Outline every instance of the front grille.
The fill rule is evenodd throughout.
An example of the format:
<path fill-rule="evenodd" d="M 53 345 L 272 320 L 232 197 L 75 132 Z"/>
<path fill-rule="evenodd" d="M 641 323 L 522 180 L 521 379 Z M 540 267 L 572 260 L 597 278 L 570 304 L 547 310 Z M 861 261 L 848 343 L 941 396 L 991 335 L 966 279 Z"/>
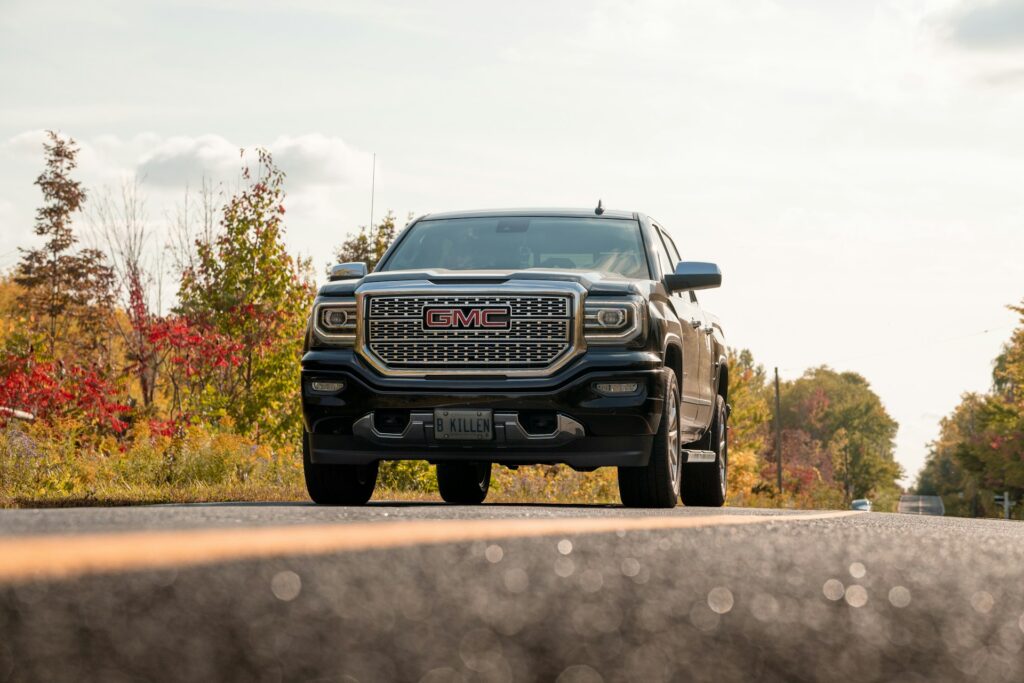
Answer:
<path fill-rule="evenodd" d="M 567 296 L 515 296 L 502 295 L 498 296 L 372 296 L 369 300 L 369 319 L 382 318 L 422 318 L 423 308 L 429 306 L 510 306 L 512 318 L 567 318 L 571 316 L 571 298 Z"/>
<path fill-rule="evenodd" d="M 573 298 L 567 295 L 461 295 L 457 296 L 393 295 L 369 295 L 366 300 L 364 333 L 366 349 L 388 368 L 435 370 L 453 368 L 464 371 L 478 368 L 490 371 L 503 368 L 543 370 L 571 352 L 573 343 Z M 493 307 L 508 308 L 510 312 L 509 329 L 426 329 L 423 324 L 424 308 L 437 306 L 454 308 Z"/>

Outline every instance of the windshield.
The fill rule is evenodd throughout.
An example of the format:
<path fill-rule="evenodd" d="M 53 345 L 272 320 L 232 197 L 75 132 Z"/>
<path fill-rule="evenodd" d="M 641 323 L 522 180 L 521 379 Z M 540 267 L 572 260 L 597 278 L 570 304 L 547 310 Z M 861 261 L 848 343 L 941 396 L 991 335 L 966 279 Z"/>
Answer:
<path fill-rule="evenodd" d="M 627 219 L 548 217 L 488 217 L 420 221 L 410 229 L 381 270 L 430 269 L 473 270 L 515 270 L 542 268 L 595 271 L 627 278 L 650 278 L 638 222 Z"/>

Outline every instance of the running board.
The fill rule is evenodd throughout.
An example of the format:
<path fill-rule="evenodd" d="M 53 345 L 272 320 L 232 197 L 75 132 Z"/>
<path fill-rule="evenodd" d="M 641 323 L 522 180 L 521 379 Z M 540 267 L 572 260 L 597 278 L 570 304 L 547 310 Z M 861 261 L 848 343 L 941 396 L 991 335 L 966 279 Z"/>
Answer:
<path fill-rule="evenodd" d="M 715 451 L 705 450 L 692 450 L 682 449 L 682 453 L 686 456 L 685 463 L 714 463 L 717 457 Z"/>

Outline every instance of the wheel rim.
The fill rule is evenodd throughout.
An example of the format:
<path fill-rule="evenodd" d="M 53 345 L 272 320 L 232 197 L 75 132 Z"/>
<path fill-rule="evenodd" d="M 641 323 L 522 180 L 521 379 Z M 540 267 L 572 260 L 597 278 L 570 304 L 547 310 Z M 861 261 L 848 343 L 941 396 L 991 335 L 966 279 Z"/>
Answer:
<path fill-rule="evenodd" d="M 667 418 L 668 422 L 668 460 L 672 489 L 677 492 L 679 488 L 681 452 L 680 454 L 678 399 L 674 390 L 670 396 Z"/>
<path fill-rule="evenodd" d="M 718 444 L 718 458 L 717 458 L 719 473 L 721 490 L 724 498 L 726 492 L 727 482 L 727 465 L 726 461 L 727 453 L 727 431 L 725 423 L 725 416 L 724 411 L 720 411 L 719 415 Z"/>

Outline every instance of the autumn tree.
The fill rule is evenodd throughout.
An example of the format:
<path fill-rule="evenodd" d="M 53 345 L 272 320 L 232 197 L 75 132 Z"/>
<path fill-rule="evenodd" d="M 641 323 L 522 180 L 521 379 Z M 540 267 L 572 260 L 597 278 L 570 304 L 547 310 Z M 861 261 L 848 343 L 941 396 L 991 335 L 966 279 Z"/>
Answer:
<path fill-rule="evenodd" d="M 336 263 L 355 262 L 363 262 L 367 264 L 367 268 L 372 271 L 394 239 L 397 233 L 396 218 L 392 211 L 388 211 L 385 217 L 377 225 L 361 226 L 355 235 L 347 239 L 335 250 L 335 259 Z"/>
<path fill-rule="evenodd" d="M 291 257 L 284 243 L 284 173 L 276 167 L 270 154 L 260 149 L 255 169 L 243 167 L 243 187 L 223 206 L 219 229 L 210 239 L 197 241 L 195 265 L 187 268 L 182 276 L 177 312 L 195 329 L 205 328 L 237 344 L 237 361 L 221 368 L 228 375 L 220 387 L 209 386 L 199 407 L 209 414 L 224 414 L 234 419 L 239 428 L 258 437 L 285 438 L 299 425 L 299 360 L 305 324 L 312 301 L 313 291 L 309 261 Z"/>
<path fill-rule="evenodd" d="M 804 431 L 810 440 L 796 439 L 804 445 L 803 454 L 808 458 L 819 457 L 819 462 L 808 461 L 821 472 L 832 470 L 834 479 L 842 484 L 848 498 L 871 497 L 894 501 L 899 492 L 897 481 L 903 472 L 894 458 L 894 441 L 898 427 L 864 377 L 854 372 L 838 372 L 823 366 L 806 371 L 802 377 L 784 384 L 781 400 L 783 429 Z M 784 463 L 788 453 L 783 445 Z"/>
<path fill-rule="evenodd" d="M 728 353 L 730 414 L 728 431 L 729 453 L 728 481 L 730 494 L 742 496 L 751 492 L 761 481 L 760 472 L 762 468 L 760 455 L 764 449 L 768 426 L 771 419 L 771 410 L 768 395 L 767 375 L 763 366 L 757 363 L 749 350 L 730 349 Z"/>
<path fill-rule="evenodd" d="M 990 509 L 992 491 L 1009 491 L 1013 500 L 1020 501 L 1024 496 L 1024 374 L 1024 303 L 1009 308 L 1020 316 L 1019 324 L 994 364 L 992 390 L 983 395 L 967 394 L 952 415 L 943 421 L 943 431 L 928 460 L 919 482 L 919 489 L 933 489 L 945 498 L 956 492 L 958 498 L 965 496 L 975 502 L 971 507 L 971 514 L 984 514 Z"/>
<path fill-rule="evenodd" d="M 73 227 L 74 216 L 80 211 L 86 198 L 85 189 L 70 175 L 76 167 L 78 149 L 73 140 L 48 131 L 48 140 L 44 145 L 46 156 L 45 169 L 34 182 L 42 192 L 44 203 L 36 212 L 35 234 L 45 240 L 43 246 L 33 249 L 21 249 L 22 257 L 16 269 L 15 280 L 25 291 L 20 304 L 22 313 L 28 318 L 30 331 L 42 337 L 48 357 L 55 358 L 59 341 L 67 338 L 68 329 L 75 327 L 74 351 L 80 359 L 83 351 L 101 351 L 108 334 L 107 324 L 113 303 L 113 274 L 101 251 L 89 248 L 74 250 L 78 240 Z"/>
<path fill-rule="evenodd" d="M 973 441 L 979 427 L 978 414 L 986 398 L 980 394 L 964 394 L 954 412 L 941 420 L 939 437 L 930 444 L 928 456 L 918 477 L 916 493 L 922 495 L 934 495 L 942 497 L 947 515 L 975 517 L 994 513 L 993 491 L 984 489 L 977 471 L 965 467 L 965 459 L 973 466 L 977 464 L 965 451 Z"/>
<path fill-rule="evenodd" d="M 118 314 L 112 316 L 111 327 L 118 335 L 126 364 L 121 372 L 135 378 L 143 407 L 149 410 L 155 401 L 158 377 L 162 357 L 151 338 L 154 327 L 160 321 L 159 299 L 161 267 L 151 248 L 151 229 L 146 210 L 146 201 L 135 179 L 123 182 L 117 195 L 109 190 L 101 194 L 90 217 L 94 230 L 105 245 L 116 281 L 120 304 Z"/>

